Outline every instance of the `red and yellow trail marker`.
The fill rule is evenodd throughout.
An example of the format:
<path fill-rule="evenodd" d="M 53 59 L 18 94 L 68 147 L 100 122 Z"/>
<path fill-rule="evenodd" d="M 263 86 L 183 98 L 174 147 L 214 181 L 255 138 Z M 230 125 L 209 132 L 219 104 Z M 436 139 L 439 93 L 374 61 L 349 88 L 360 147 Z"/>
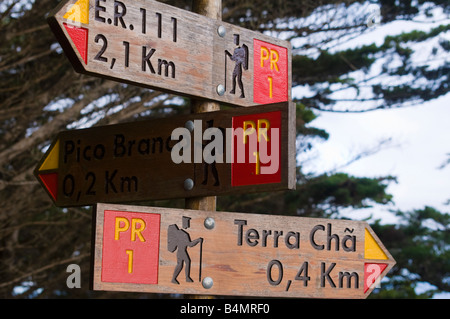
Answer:
<path fill-rule="evenodd" d="M 58 179 L 59 157 L 59 139 L 57 139 L 50 147 L 50 148 L 46 155 L 38 166 L 35 172 L 36 175 L 46 191 L 47 191 L 54 201 L 57 201 L 58 195 Z"/>
<path fill-rule="evenodd" d="M 63 16 L 66 22 L 63 23 L 66 32 L 73 44 L 79 56 L 81 57 L 85 64 L 87 64 L 88 50 L 88 45 L 89 29 L 86 27 L 89 23 L 89 0 L 79 0 L 69 7 Z"/>
<path fill-rule="evenodd" d="M 390 270 L 386 268 L 388 268 L 389 264 L 389 259 L 392 258 L 387 251 L 383 246 L 371 229 L 365 228 L 364 253 L 364 257 L 367 261 L 364 265 L 364 294 L 370 289 L 371 291 L 379 285 L 381 278 Z"/>

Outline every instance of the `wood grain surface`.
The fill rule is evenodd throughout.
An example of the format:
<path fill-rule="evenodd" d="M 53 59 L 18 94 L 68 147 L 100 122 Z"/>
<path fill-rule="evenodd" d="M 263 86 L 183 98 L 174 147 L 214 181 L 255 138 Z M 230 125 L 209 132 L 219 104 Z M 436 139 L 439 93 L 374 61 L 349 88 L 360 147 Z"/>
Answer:
<path fill-rule="evenodd" d="M 91 205 L 98 202 L 125 203 L 157 199 L 184 198 L 267 191 L 295 189 L 295 107 L 293 103 L 279 103 L 275 104 L 187 115 L 61 132 L 37 166 L 35 172 L 37 179 L 42 182 L 41 176 L 57 173 L 56 188 L 52 197 L 56 205 L 62 207 Z M 267 114 L 279 114 L 279 124 L 271 124 L 270 129 L 279 129 L 279 140 L 271 141 L 280 157 L 273 156 L 270 163 L 255 163 L 256 159 L 248 144 L 243 144 L 243 139 L 236 137 L 231 145 L 235 150 L 239 145 L 245 152 L 244 163 L 238 163 L 239 157 L 232 164 L 226 155 L 230 153 L 226 143 L 228 129 L 233 127 L 233 119 L 248 117 L 255 126 L 254 132 L 245 138 L 250 139 L 252 135 L 255 140 L 258 134 L 264 143 L 264 135 L 257 130 L 257 119 L 267 120 Z M 209 126 L 216 128 L 223 135 L 223 155 L 217 154 L 217 163 L 208 164 L 204 160 L 204 149 L 212 141 L 203 138 Z M 184 151 L 174 152 L 173 147 L 181 143 L 184 138 L 178 137 L 172 141 L 172 132 L 178 128 L 183 128 L 190 140 L 190 155 L 187 160 L 176 164 L 172 158 L 172 151 L 176 154 L 185 154 Z M 275 164 L 278 169 L 275 173 L 265 174 L 263 168 Z M 48 157 L 56 157 L 54 168 L 46 169 Z M 191 179 L 194 185 L 191 190 L 184 187 L 186 179 Z M 186 130 L 188 121 L 195 126 L 192 133 Z M 53 151 L 56 144 L 60 145 L 58 151 Z M 239 167 L 238 174 L 232 172 Z M 260 124 L 262 130 L 267 124 Z M 257 164 L 261 172 L 256 172 Z M 233 176 L 239 183 L 232 181 Z"/>
<path fill-rule="evenodd" d="M 111 0 L 89 1 L 88 8 L 73 0 L 67 0 L 62 2 L 49 16 L 48 21 L 57 38 L 76 71 L 136 85 L 201 99 L 214 100 L 224 104 L 247 106 L 288 101 L 291 99 L 291 46 L 289 42 L 235 26 L 221 21 L 151 0 L 129 0 L 115 1 Z M 77 14 L 69 14 L 74 7 L 82 13 L 87 11 L 89 19 L 81 19 Z M 217 88 L 220 84 L 224 89 L 223 93 Z M 235 81 L 235 92 L 231 94 L 233 87 Z M 77 40 L 77 33 L 82 38 Z"/>
<path fill-rule="evenodd" d="M 305 218 L 284 216 L 202 211 L 148 207 L 98 204 L 96 214 L 93 288 L 97 290 L 220 295 L 277 297 L 336 298 L 366 298 L 374 288 L 364 291 L 365 263 L 383 263 L 387 267 L 379 274 L 381 280 L 396 262 L 373 232 L 367 223 L 358 221 Z M 115 282 L 106 282 L 101 275 L 112 265 L 104 261 L 105 256 L 111 254 L 111 250 L 105 249 L 105 233 L 114 233 L 114 217 L 121 216 L 126 219 L 136 215 L 144 219 L 146 215 L 160 217 L 160 228 L 156 227 L 159 239 L 157 268 L 146 268 L 140 269 L 149 276 L 157 277 L 157 283 L 143 284 L 132 282 L 134 274 L 126 272 L 128 265 L 127 245 L 136 244 L 130 240 L 130 230 L 120 232 L 120 239 L 116 241 L 122 241 L 122 251 L 117 252 L 116 271 L 121 273 L 118 264 L 122 263 L 122 277 Z M 183 247 L 182 241 L 170 230 L 173 224 L 190 235 L 189 240 L 195 243 L 185 249 L 191 261 L 190 274 L 192 282 L 186 280 L 185 265 L 176 278 L 177 283 L 173 281 L 175 269 L 180 258 L 174 246 Z M 379 260 L 365 259 L 365 233 L 367 229 L 385 254 L 387 259 Z M 201 284 L 206 277 L 212 278 L 213 284 L 208 290 Z M 214 218 L 214 228 L 208 229 L 205 225 L 205 220 L 210 217 Z M 144 238 L 151 238 L 152 230 L 140 232 Z M 134 266 L 137 273 L 140 267 L 137 262 Z M 148 258 L 157 259 L 148 252 Z M 109 242 L 115 241 L 110 235 Z M 144 245 L 137 240 L 137 245 Z"/>

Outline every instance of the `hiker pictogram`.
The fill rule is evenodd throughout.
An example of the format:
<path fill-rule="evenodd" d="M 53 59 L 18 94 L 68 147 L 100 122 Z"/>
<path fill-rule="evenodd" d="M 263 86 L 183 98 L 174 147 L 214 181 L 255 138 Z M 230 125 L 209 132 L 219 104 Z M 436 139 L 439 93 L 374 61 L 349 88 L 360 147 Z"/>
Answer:
<path fill-rule="evenodd" d="M 181 271 L 184 265 L 185 271 L 185 278 L 186 282 L 194 282 L 190 275 L 191 265 L 191 259 L 188 252 L 188 248 L 193 247 L 200 243 L 200 258 L 199 281 L 201 281 L 202 252 L 203 246 L 203 238 L 198 238 L 192 241 L 189 234 L 185 229 L 190 229 L 190 218 L 183 215 L 182 220 L 182 230 L 176 224 L 168 225 L 168 250 L 173 253 L 177 249 L 177 264 L 174 270 L 172 281 L 172 283 L 179 284 L 177 278 Z"/>
<path fill-rule="evenodd" d="M 214 146 L 210 154 L 213 158 L 213 160 L 209 159 L 204 159 L 202 163 L 203 169 L 203 178 L 202 185 L 208 185 L 209 177 L 209 170 L 214 178 L 214 182 L 213 186 L 220 186 L 220 181 L 218 171 L 216 165 L 216 158 L 223 157 L 223 151 L 218 155 L 217 150 Z M 211 135 L 211 140 L 207 142 L 202 144 L 202 150 L 204 153 L 206 147 L 211 143 L 214 143 L 216 138 L 215 135 Z M 214 128 L 214 120 L 207 120 L 207 128 Z M 224 137 L 225 135 L 225 128 L 221 127 L 218 128 Z M 226 148 L 225 139 L 222 146 L 222 150 Z"/>
<path fill-rule="evenodd" d="M 244 87 L 242 80 L 242 69 L 248 70 L 248 49 L 247 45 L 243 44 L 242 46 L 239 46 L 240 38 L 239 34 L 234 34 L 234 42 L 236 46 L 232 54 L 227 50 L 225 50 L 225 87 L 226 89 L 227 75 L 227 57 L 228 57 L 235 62 L 235 65 L 232 76 L 232 90 L 228 93 L 235 94 L 236 92 L 236 82 L 237 82 L 241 91 L 240 98 L 245 98 Z"/>

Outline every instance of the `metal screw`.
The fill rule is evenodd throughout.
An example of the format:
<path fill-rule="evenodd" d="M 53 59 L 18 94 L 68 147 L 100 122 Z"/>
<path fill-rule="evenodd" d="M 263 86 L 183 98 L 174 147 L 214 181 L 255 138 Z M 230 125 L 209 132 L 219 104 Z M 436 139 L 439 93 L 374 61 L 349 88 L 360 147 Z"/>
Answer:
<path fill-rule="evenodd" d="M 192 190 L 194 186 L 194 183 L 192 179 L 189 178 L 185 180 L 184 183 L 184 189 L 187 190 Z"/>
<path fill-rule="evenodd" d="M 194 125 L 193 121 L 189 120 L 185 123 L 185 128 L 187 128 L 191 133 L 194 129 Z"/>
<path fill-rule="evenodd" d="M 219 96 L 223 96 L 225 92 L 225 87 L 221 84 L 219 84 L 216 89 Z"/>
<path fill-rule="evenodd" d="M 221 26 L 218 27 L 217 32 L 220 37 L 224 37 L 226 34 L 226 29 L 225 27 L 221 25 Z"/>
<path fill-rule="evenodd" d="M 205 219 L 204 224 L 205 228 L 209 229 L 211 229 L 209 230 L 214 229 L 215 225 L 215 220 L 213 218 L 209 217 Z"/>
<path fill-rule="evenodd" d="M 205 289 L 210 289 L 213 285 L 213 279 L 210 277 L 206 277 L 202 280 L 202 284 Z"/>

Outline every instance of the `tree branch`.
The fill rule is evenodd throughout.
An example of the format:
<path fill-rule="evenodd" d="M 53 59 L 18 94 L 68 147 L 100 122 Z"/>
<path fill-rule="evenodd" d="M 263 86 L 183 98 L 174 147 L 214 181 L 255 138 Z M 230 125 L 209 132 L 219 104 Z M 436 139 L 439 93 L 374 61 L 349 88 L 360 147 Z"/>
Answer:
<path fill-rule="evenodd" d="M 85 253 L 87 254 L 83 254 L 63 260 L 55 262 L 40 268 L 27 273 L 23 275 L 6 282 L 0 284 L 0 288 L 6 287 L 16 283 L 28 277 L 30 277 L 39 273 L 60 265 L 72 263 L 80 260 L 87 257 L 90 257 L 90 253 Z"/>

